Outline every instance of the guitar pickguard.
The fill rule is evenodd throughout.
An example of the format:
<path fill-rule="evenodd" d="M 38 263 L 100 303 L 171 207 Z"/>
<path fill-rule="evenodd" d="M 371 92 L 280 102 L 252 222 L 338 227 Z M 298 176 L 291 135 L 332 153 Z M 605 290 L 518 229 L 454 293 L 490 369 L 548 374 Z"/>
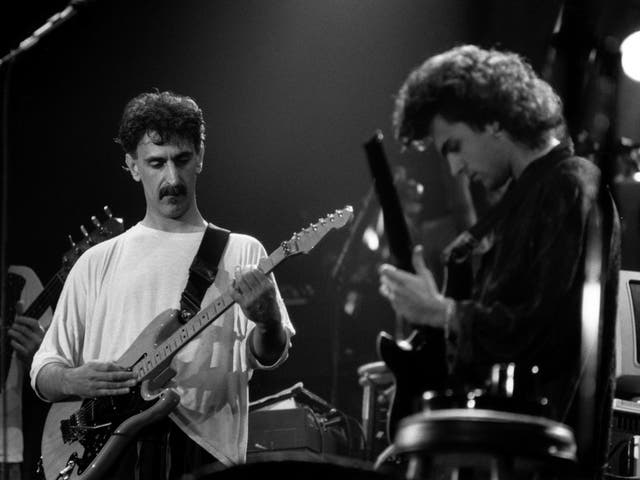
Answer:
<path fill-rule="evenodd" d="M 127 395 L 100 397 L 83 401 L 81 407 L 73 414 L 59 423 L 63 442 L 67 444 L 78 442 L 84 449 L 81 457 L 76 456 L 75 461 L 78 474 L 82 474 L 101 450 L 119 425 L 131 416 L 137 415 L 153 405 L 154 401 L 143 401 L 138 388 Z"/>

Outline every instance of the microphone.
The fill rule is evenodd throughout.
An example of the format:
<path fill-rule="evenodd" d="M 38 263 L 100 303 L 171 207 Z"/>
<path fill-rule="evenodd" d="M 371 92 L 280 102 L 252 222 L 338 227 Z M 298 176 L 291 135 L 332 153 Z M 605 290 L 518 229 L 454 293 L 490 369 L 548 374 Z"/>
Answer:
<path fill-rule="evenodd" d="M 71 0 L 71 2 L 61 11 L 49 17 L 45 23 L 37 29 L 27 38 L 20 43 L 17 48 L 0 58 L 0 67 L 6 63 L 15 59 L 20 54 L 32 48 L 42 38 L 71 19 L 77 12 L 77 11 L 95 0 Z"/>

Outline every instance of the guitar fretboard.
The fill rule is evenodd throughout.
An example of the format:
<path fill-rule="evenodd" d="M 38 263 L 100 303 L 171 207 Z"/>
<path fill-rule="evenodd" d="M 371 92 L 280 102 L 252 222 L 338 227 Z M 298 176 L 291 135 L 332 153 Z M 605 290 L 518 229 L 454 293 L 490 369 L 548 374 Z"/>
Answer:
<path fill-rule="evenodd" d="M 45 286 L 43 290 L 27 309 L 24 313 L 24 315 L 32 318 L 39 319 L 50 306 L 53 310 L 54 309 L 60 294 L 69 271 L 63 268 L 58 271 L 49 281 Z"/>
<path fill-rule="evenodd" d="M 154 349 L 144 353 L 141 358 L 132 368 L 138 379 L 143 380 L 150 377 L 154 377 L 161 372 L 159 367 L 166 365 L 174 355 L 204 329 L 219 317 L 235 303 L 231 295 L 231 287 L 208 306 L 194 316 L 186 323 L 170 335 L 167 339 Z M 282 246 L 260 261 L 258 266 L 259 270 L 266 274 L 271 273 L 279 263 L 290 255 Z"/>

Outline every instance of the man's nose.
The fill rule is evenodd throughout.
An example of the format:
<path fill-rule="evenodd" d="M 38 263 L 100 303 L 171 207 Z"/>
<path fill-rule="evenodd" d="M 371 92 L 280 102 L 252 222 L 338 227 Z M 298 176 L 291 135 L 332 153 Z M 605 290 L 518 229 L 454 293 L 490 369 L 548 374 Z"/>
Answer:
<path fill-rule="evenodd" d="M 173 185 L 177 183 L 178 177 L 178 173 L 177 168 L 174 162 L 170 161 L 169 161 L 165 164 L 166 166 L 166 179 L 169 184 Z"/>

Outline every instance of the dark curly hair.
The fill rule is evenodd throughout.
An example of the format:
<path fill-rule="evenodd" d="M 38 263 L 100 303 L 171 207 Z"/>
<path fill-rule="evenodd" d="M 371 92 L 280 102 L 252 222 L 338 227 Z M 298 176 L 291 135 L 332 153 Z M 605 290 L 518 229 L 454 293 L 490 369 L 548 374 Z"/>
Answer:
<path fill-rule="evenodd" d="M 140 139 L 148 132 L 155 131 L 159 137 L 159 143 L 165 143 L 177 139 L 184 139 L 192 141 L 197 154 L 203 149 L 205 138 L 205 125 L 202 111 L 191 97 L 180 95 L 169 91 L 157 92 L 142 93 L 130 100 L 125 107 L 120 124 L 118 135 L 115 141 L 120 144 L 125 152 L 131 155 L 135 154 Z"/>
<path fill-rule="evenodd" d="M 541 145 L 549 131 L 562 130 L 565 124 L 562 112 L 562 102 L 549 84 L 538 77 L 529 64 L 516 53 L 493 50 L 487 50 L 471 45 L 463 45 L 432 57 L 410 73 L 396 97 L 393 119 L 394 135 L 405 145 L 428 136 L 431 122 L 438 113 L 449 122 L 462 122 L 479 131 L 487 125 L 496 122 L 516 140 L 533 149 Z"/>

